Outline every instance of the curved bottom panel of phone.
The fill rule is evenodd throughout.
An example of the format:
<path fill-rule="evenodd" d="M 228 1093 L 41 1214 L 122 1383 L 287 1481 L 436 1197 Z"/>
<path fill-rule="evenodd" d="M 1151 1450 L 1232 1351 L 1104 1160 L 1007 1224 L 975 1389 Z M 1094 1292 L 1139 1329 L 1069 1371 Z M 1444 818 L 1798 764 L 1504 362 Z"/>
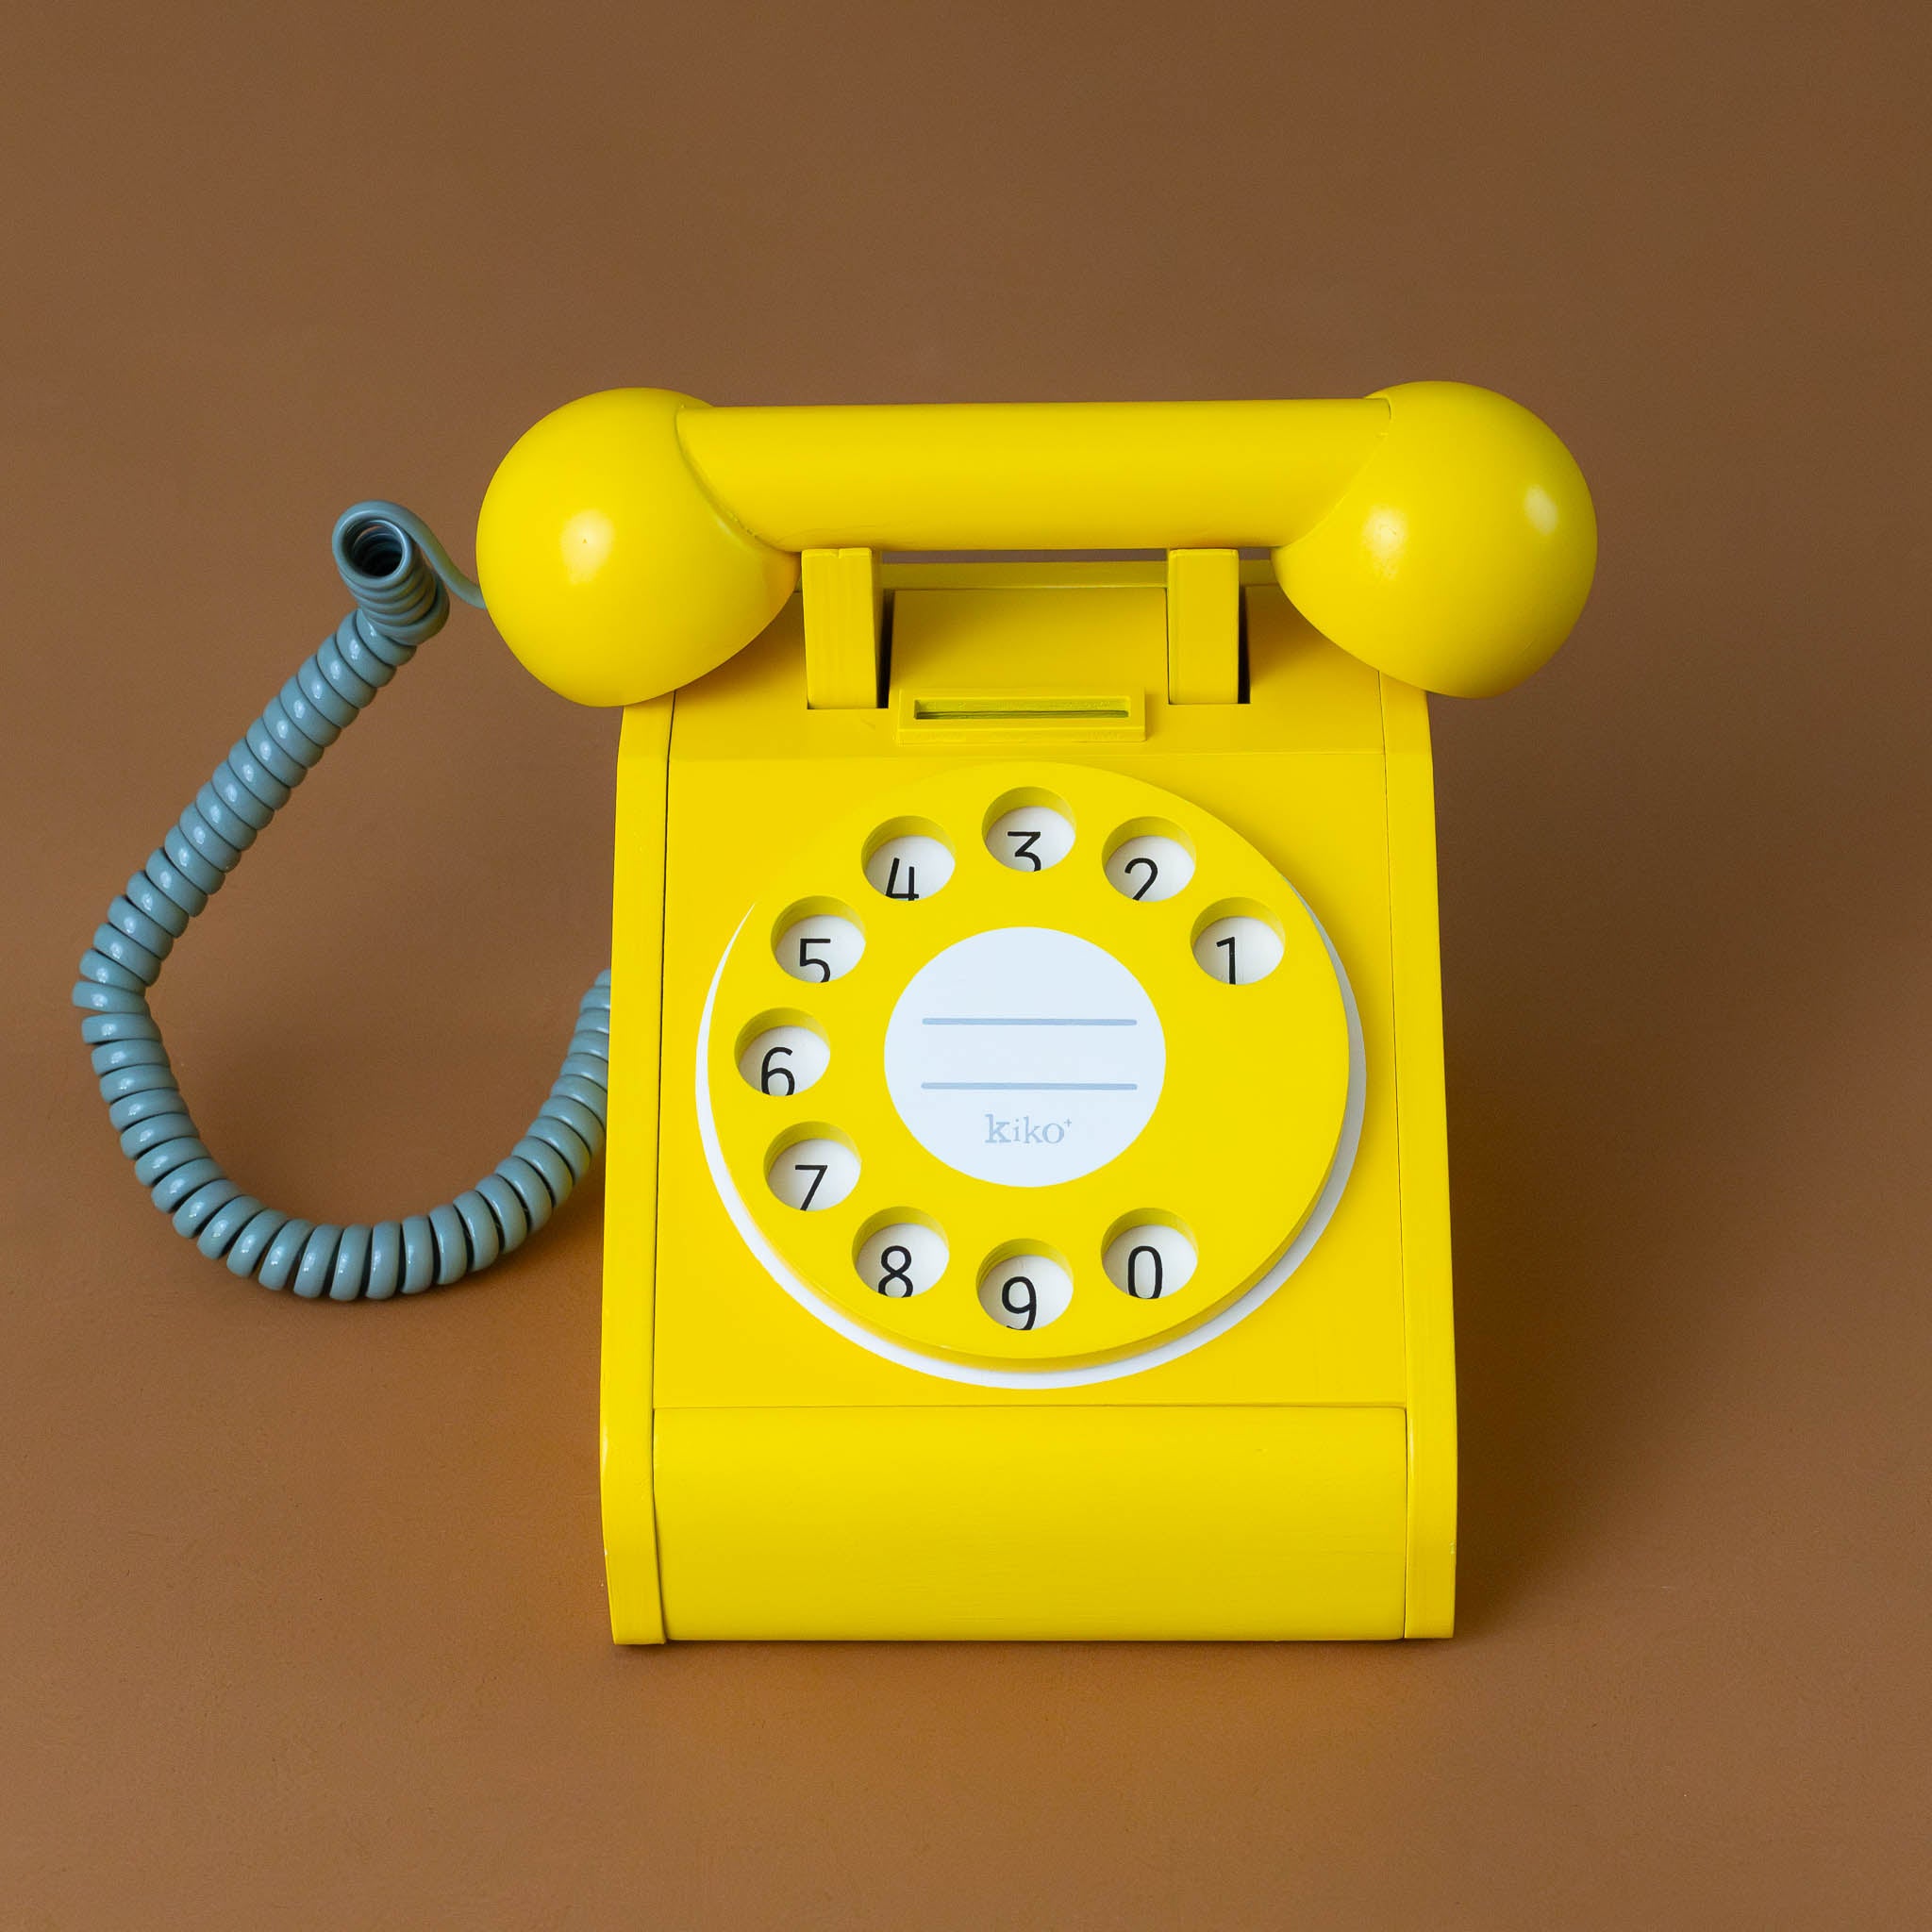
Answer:
<path fill-rule="evenodd" d="M 1186 583 L 1162 563 L 887 565 L 844 597 L 835 552 L 754 645 L 693 684 L 625 713 L 620 765 L 603 1374 L 604 1509 L 613 1628 L 618 1639 L 1331 1639 L 1446 1635 L 1453 1620 L 1455 1423 L 1431 767 L 1424 696 L 1330 645 L 1292 611 L 1266 568 L 1220 554 L 1224 623 L 1177 630 Z"/>

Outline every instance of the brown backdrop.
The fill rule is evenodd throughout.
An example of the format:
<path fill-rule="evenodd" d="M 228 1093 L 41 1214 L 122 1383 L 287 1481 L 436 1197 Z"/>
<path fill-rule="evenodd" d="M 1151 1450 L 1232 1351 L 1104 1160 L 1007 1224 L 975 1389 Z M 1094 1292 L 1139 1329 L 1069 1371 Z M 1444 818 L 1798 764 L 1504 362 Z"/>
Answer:
<path fill-rule="evenodd" d="M 25 1926 L 1905 1926 L 1925 1910 L 1926 967 L 1924 9 L 1715 7 L 658 6 L 12 8 L 0 107 L 5 793 L 4 1606 L 0 1919 Z M 528 1255 L 475 1286 L 407 1305 L 314 1307 L 238 1285 L 173 1238 L 122 1169 L 64 1003 L 73 963 L 109 895 L 343 601 L 325 552 L 336 510 L 369 492 L 417 505 L 462 552 L 493 460 L 538 414 L 589 389 L 649 380 L 725 401 L 1346 394 L 1434 374 L 1495 385 L 1548 416 L 1592 478 L 1604 531 L 1597 594 L 1570 650 L 1507 700 L 1436 707 L 1465 1461 L 1461 1635 L 1425 1648 L 608 1648 L 594 1485 L 598 1208 L 592 1189 Z M 323 1218 L 391 1213 L 463 1185 L 501 1154 L 544 1085 L 576 989 L 604 958 L 615 722 L 537 689 L 475 619 L 459 620 L 342 749 L 171 966 L 160 1000 L 204 1127 L 256 1191 Z"/>

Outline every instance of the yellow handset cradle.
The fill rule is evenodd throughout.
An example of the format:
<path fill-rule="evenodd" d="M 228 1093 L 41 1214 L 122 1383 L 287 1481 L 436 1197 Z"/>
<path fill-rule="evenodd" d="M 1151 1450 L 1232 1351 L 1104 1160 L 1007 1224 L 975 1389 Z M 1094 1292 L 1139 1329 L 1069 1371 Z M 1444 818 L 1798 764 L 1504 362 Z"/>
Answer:
<path fill-rule="evenodd" d="M 1453 1616 L 1457 1460 L 1431 762 L 1424 694 L 1499 691 L 1541 665 L 1577 619 L 1595 564 L 1593 510 L 1576 466 L 1541 421 L 1490 391 L 1425 382 L 1354 401 L 727 409 L 656 389 L 593 394 L 543 420 L 509 451 L 481 507 L 475 585 L 400 505 L 358 504 L 335 526 L 334 558 L 357 607 L 269 702 L 107 912 L 73 989 L 109 1121 L 150 1199 L 211 1261 L 301 1299 L 385 1299 L 454 1283 L 510 1254 L 563 1204 L 608 1134 L 602 1395 L 604 1540 L 616 1638 L 1383 1638 L 1446 1635 Z M 611 970 L 585 993 L 558 1075 L 522 1141 L 476 1184 L 425 1212 L 339 1226 L 264 1205 L 211 1156 L 189 1109 L 147 996 L 175 943 L 329 746 L 447 619 L 452 597 L 483 604 L 531 671 L 575 700 L 622 706 Z"/>
<path fill-rule="evenodd" d="M 652 389 L 592 395 L 542 421 L 514 447 L 488 491 L 477 533 L 478 575 L 493 620 L 532 672 L 574 699 L 628 706 L 620 748 L 603 1376 L 604 1512 L 613 1631 L 626 1642 L 678 1638 L 1384 1638 L 1447 1634 L 1454 1602 L 1455 1416 L 1431 769 L 1424 691 L 1499 691 L 1541 664 L 1578 617 L 1595 562 L 1592 508 L 1576 466 L 1541 421 L 1484 390 L 1416 383 L 1357 401 L 728 409 Z M 1147 561 L 894 562 L 892 552 L 1152 550 Z"/>

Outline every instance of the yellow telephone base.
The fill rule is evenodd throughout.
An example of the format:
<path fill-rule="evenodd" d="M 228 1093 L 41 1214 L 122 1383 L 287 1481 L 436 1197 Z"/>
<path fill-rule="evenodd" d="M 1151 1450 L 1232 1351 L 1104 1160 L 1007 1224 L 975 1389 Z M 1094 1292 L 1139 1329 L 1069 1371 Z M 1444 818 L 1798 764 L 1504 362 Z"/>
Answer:
<path fill-rule="evenodd" d="M 1456 1444 L 1432 785 L 1424 698 L 1328 644 L 1294 614 L 1266 569 L 1216 552 L 1186 564 L 886 566 L 827 553 L 754 645 L 685 689 L 625 712 L 619 772 L 602 1401 L 605 1544 L 616 1639 L 1385 1639 L 1448 1635 L 1453 1618 Z M 1246 691 L 1217 656 L 1232 575 L 1241 606 Z"/>

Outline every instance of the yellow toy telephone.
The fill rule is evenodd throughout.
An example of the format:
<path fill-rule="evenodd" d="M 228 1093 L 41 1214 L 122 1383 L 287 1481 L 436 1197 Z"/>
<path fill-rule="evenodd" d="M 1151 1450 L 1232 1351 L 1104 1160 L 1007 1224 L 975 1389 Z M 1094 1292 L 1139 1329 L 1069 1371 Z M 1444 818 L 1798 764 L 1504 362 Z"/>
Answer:
<path fill-rule="evenodd" d="M 1579 616 L 1595 565 L 1594 513 L 1576 466 L 1541 421 L 1488 391 L 1416 383 L 1357 401 L 721 409 L 652 389 L 589 396 L 530 429 L 492 479 L 476 533 L 480 595 L 404 510 L 363 505 L 338 526 L 337 555 L 359 608 L 265 713 L 95 934 L 75 995 L 117 1129 L 159 1206 L 236 1272 L 315 1296 L 408 1292 L 488 1264 L 553 1211 L 608 1134 L 602 1488 L 612 1627 L 619 1638 L 1386 1638 L 1447 1634 L 1454 1610 L 1455 1416 L 1431 766 L 1424 693 L 1502 691 L 1543 662 Z M 242 1195 L 194 1136 L 144 1000 L 167 946 L 331 738 L 445 615 L 450 591 L 481 602 L 525 665 L 566 696 L 625 708 L 619 759 L 613 958 L 532 1132 L 490 1177 L 433 1214 L 356 1229 L 317 1228 Z M 891 552 L 1157 552 L 1156 561 L 894 563 Z"/>

